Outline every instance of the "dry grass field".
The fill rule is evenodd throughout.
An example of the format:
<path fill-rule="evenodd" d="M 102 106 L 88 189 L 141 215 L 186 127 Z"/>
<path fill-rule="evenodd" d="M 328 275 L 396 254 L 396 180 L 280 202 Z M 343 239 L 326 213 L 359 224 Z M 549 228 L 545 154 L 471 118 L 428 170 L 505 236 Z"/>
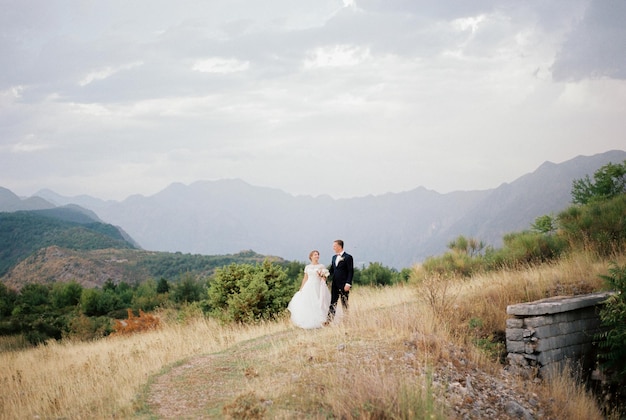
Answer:
<path fill-rule="evenodd" d="M 179 314 L 163 313 L 160 330 L 127 336 L 112 337 L 92 342 L 51 342 L 33 349 L 0 353 L 0 419 L 170 418 L 342 418 L 401 419 L 424 418 L 502 418 L 591 419 L 605 419 L 593 396 L 566 374 L 549 382 L 518 377 L 508 371 L 498 358 L 500 347 L 493 332 L 505 331 L 506 305 L 551 296 L 591 292 L 605 287 L 598 275 L 607 273 L 609 263 L 583 254 L 560 262 L 524 270 L 491 273 L 468 279 L 427 279 L 417 282 L 419 268 L 410 284 L 384 288 L 357 287 L 351 295 L 351 309 L 338 324 L 314 331 L 296 329 L 286 319 L 250 326 L 225 326 L 194 313 Z"/>

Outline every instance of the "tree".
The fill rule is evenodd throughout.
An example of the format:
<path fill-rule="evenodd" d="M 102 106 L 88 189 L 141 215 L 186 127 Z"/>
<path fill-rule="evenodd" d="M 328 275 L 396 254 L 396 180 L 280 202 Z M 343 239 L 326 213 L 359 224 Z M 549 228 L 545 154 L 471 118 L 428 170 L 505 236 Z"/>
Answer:
<path fill-rule="evenodd" d="M 112 279 L 108 278 L 103 285 L 102 288 L 103 291 L 110 291 L 108 290 L 115 292 L 115 291 L 117 287 L 115 283 L 114 283 Z"/>
<path fill-rule="evenodd" d="M 13 289 L 9 289 L 4 283 L 0 282 L 0 318 L 10 315 L 13 309 L 18 296 L 17 292 Z"/>
<path fill-rule="evenodd" d="M 82 294 L 81 299 L 81 309 L 84 314 L 88 316 L 103 316 L 113 311 L 120 309 L 124 306 L 121 302 L 119 296 L 111 290 L 85 289 Z"/>
<path fill-rule="evenodd" d="M 156 287 L 156 291 L 159 295 L 160 294 L 168 293 L 170 289 L 170 286 L 166 278 L 161 277 L 158 282 Z"/>
<path fill-rule="evenodd" d="M 553 233 L 556 229 L 556 223 L 554 218 L 550 215 L 544 215 L 536 218 L 534 223 L 531 226 L 533 230 L 540 233 L 547 234 Z"/>
<path fill-rule="evenodd" d="M 77 306 L 80 302 L 81 296 L 83 291 L 83 287 L 75 281 L 64 283 L 61 282 L 53 284 L 51 292 L 51 302 L 54 308 L 60 309 Z"/>
<path fill-rule="evenodd" d="M 21 290 L 16 302 L 14 313 L 17 309 L 20 314 L 32 314 L 44 312 L 49 304 L 49 287 L 41 284 L 32 283 L 24 286 Z"/>
<path fill-rule="evenodd" d="M 172 294 L 174 301 L 180 303 L 188 303 L 200 301 L 204 297 L 205 286 L 199 281 L 195 277 L 192 273 L 188 272 L 183 275 L 183 276 L 181 281 L 174 286 Z"/>
<path fill-rule="evenodd" d="M 101 292 L 95 289 L 85 289 L 81 296 L 81 311 L 87 316 L 93 316 L 100 315 L 98 308 L 99 296 Z"/>
<path fill-rule="evenodd" d="M 572 192 L 571 190 L 572 198 L 574 204 L 586 204 L 590 202 L 606 200 L 621 194 L 626 193 L 626 160 L 621 164 L 617 164 L 609 163 L 603 166 L 594 173 L 594 178 L 593 182 L 587 174 L 584 178 L 573 181 Z"/>
<path fill-rule="evenodd" d="M 393 284 L 395 279 L 397 275 L 397 271 L 388 268 L 377 262 L 374 262 L 369 264 L 367 268 L 365 268 L 361 271 L 361 275 L 359 280 L 360 284 L 373 285 L 389 285 Z"/>

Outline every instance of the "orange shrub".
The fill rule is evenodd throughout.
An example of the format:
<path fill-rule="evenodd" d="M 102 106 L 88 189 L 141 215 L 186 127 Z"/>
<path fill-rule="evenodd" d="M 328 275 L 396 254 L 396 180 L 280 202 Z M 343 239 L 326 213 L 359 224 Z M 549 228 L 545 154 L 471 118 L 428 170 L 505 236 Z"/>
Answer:
<path fill-rule="evenodd" d="M 135 316 L 132 310 L 128 309 L 128 320 L 114 320 L 114 330 L 113 334 L 119 335 L 124 334 L 131 334 L 158 328 L 160 321 L 156 315 L 147 314 L 140 309 L 139 312 L 139 316 Z"/>

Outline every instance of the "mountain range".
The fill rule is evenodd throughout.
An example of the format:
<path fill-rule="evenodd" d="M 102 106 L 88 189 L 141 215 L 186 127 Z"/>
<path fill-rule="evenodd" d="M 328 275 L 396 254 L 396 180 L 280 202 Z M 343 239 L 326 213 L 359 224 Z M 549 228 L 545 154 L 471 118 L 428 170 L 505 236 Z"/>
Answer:
<path fill-rule="evenodd" d="M 374 262 L 398 269 L 409 267 L 431 256 L 444 253 L 448 243 L 460 235 L 475 238 L 495 247 L 501 246 L 503 234 L 528 229 L 538 216 L 556 214 L 571 205 L 571 190 L 573 181 L 595 173 L 603 164 L 626 162 L 626 151 L 616 150 L 590 156 L 580 156 L 559 164 L 546 162 L 533 172 L 493 189 L 455 192 L 443 194 L 421 187 L 405 192 L 336 200 L 328 196 L 295 196 L 277 189 L 254 186 L 237 179 L 197 182 L 187 185 L 176 183 L 151 196 L 133 195 L 122 201 L 105 201 L 87 195 L 66 197 L 45 189 L 28 198 L 20 198 L 0 187 L 0 211 L 53 208 L 57 206 L 76 205 L 96 214 L 98 219 L 121 228 L 142 248 L 147 250 L 212 255 L 230 254 L 248 250 L 296 261 L 306 261 L 311 250 L 319 249 L 322 261 L 330 262 L 332 241 L 341 238 L 359 266 Z"/>

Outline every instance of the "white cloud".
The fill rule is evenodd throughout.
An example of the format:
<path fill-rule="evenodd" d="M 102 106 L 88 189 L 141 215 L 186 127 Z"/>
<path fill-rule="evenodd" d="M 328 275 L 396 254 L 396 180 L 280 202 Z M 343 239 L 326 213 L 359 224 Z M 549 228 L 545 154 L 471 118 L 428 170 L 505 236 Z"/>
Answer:
<path fill-rule="evenodd" d="M 12 86 L 5 90 L 0 92 L 0 106 L 8 106 L 18 100 L 22 98 L 23 92 L 25 88 L 19 85 L 17 86 Z"/>
<path fill-rule="evenodd" d="M 245 71 L 250 68 L 250 62 L 246 61 L 216 57 L 213 57 L 196 61 L 192 66 L 192 70 L 204 73 L 212 73 L 225 74 Z"/>
<path fill-rule="evenodd" d="M 304 63 L 304 69 L 313 69 L 329 67 L 354 67 L 366 61 L 370 58 L 370 51 L 368 47 L 363 47 L 351 45 L 336 45 L 332 46 L 319 47 L 308 53 Z"/>
<path fill-rule="evenodd" d="M 95 81 L 98 81 L 106 79 L 117 73 L 137 67 L 142 66 L 144 62 L 139 61 L 131 63 L 125 65 L 114 67 L 109 66 L 96 70 L 90 72 L 86 75 L 78 82 L 79 86 L 83 87 L 88 85 Z"/>
<path fill-rule="evenodd" d="M 451 26 L 456 29 L 461 31 L 465 31 L 469 30 L 473 33 L 477 31 L 481 23 L 486 19 L 485 15 L 481 14 L 481 15 L 473 17 L 467 17 L 456 19 L 451 22 Z"/>
<path fill-rule="evenodd" d="M 29 134 L 21 141 L 12 145 L 11 148 L 11 152 L 16 153 L 29 153 L 42 151 L 50 148 L 50 145 L 39 142 L 34 134 Z"/>

